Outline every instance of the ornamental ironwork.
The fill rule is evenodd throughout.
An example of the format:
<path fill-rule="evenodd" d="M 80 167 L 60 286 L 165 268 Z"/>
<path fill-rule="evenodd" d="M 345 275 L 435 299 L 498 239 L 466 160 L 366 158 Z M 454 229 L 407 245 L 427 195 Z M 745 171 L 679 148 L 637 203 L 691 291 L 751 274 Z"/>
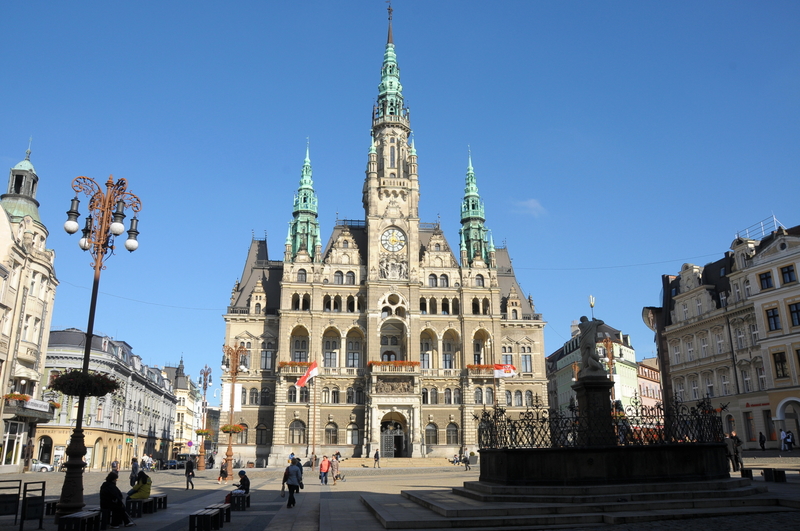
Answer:
<path fill-rule="evenodd" d="M 726 403 L 716 410 L 708 397 L 689 406 L 678 399 L 666 404 L 660 402 L 653 406 L 643 405 L 637 396 L 632 397 L 631 404 L 624 408 L 618 400 L 614 405 L 608 424 L 597 422 L 597 417 L 590 412 L 581 412 L 573 402 L 566 410 L 547 409 L 537 394 L 532 404 L 515 419 L 504 408 L 496 406 L 473 416 L 478 425 L 478 443 L 480 449 L 553 448 L 597 446 L 596 441 L 603 440 L 607 446 L 629 446 L 718 443 L 724 442 L 723 424 L 720 413 L 728 408 Z M 599 433 L 587 433 L 592 429 Z"/>

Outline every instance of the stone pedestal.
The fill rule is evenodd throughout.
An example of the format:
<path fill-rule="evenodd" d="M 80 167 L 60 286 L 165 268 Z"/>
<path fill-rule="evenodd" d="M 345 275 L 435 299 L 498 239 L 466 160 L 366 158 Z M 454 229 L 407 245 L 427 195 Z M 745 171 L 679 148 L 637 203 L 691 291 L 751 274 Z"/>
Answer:
<path fill-rule="evenodd" d="M 610 397 L 610 390 L 615 384 L 606 377 L 586 377 L 578 380 L 572 387 L 576 392 L 581 421 L 577 431 L 578 446 L 616 446 L 616 437 L 612 418 L 612 407 Z"/>

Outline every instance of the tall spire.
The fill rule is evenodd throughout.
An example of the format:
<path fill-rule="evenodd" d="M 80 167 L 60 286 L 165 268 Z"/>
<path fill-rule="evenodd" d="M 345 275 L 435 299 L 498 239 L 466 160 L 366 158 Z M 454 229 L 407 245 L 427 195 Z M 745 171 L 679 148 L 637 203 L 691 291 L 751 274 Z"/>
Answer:
<path fill-rule="evenodd" d="M 490 251 L 493 251 L 493 245 L 490 239 L 489 232 L 485 225 L 485 214 L 484 205 L 479 194 L 477 183 L 471 157 L 471 150 L 468 150 L 468 164 L 464 197 L 461 205 L 462 243 L 467 252 L 466 256 L 468 264 L 472 264 L 475 257 L 479 257 L 486 263 L 490 263 Z"/>
<path fill-rule="evenodd" d="M 35 222 L 42 224 L 38 209 L 39 203 L 36 199 L 38 184 L 38 177 L 30 159 L 32 138 L 31 136 L 25 158 L 13 167 L 10 171 L 7 192 L 0 197 L 0 202 L 13 221 L 18 221 L 29 215 Z"/>
<path fill-rule="evenodd" d="M 388 9 L 388 18 L 389 22 L 388 29 L 387 44 L 393 44 L 392 21 L 393 8 L 391 6 L 391 1 L 387 0 L 388 6 L 387 11 Z"/>
<path fill-rule="evenodd" d="M 389 4 L 389 24 L 387 42 L 381 72 L 381 82 L 379 85 L 379 91 L 378 100 L 373 119 L 385 118 L 388 116 L 401 116 L 407 118 L 408 110 L 405 108 L 402 93 L 402 86 L 400 82 L 400 71 L 398 65 L 393 41 L 392 20 L 392 8 Z"/>
<path fill-rule="evenodd" d="M 319 224 L 317 219 L 318 211 L 318 199 L 313 187 L 312 172 L 309 144 L 307 140 L 307 146 L 298 189 L 294 197 L 293 208 L 293 219 L 290 223 L 289 235 L 287 237 L 287 245 L 291 245 L 290 258 L 294 258 L 299 250 L 304 249 L 313 257 L 317 246 L 317 236 L 319 232 Z"/>

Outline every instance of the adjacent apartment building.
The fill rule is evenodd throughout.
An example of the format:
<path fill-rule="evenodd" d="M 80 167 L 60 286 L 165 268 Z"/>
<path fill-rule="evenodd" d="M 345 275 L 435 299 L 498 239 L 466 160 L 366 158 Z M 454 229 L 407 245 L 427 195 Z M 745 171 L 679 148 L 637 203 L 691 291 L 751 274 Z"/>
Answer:
<path fill-rule="evenodd" d="M 678 274 L 662 276 L 663 307 L 644 309 L 644 320 L 657 334 L 658 350 L 666 394 L 690 404 L 704 397 L 710 398 L 715 406 L 723 409 L 724 428 L 728 432 L 735 429 L 748 448 L 757 448 L 759 435 L 762 431 L 768 440 L 767 447 L 777 448 L 780 428 L 800 433 L 800 285 L 797 272 L 800 265 L 800 226 L 785 228 L 773 218 L 737 235 L 723 258 L 703 266 L 684 264 Z"/>
<path fill-rule="evenodd" d="M 0 473 L 16 473 L 26 470 L 35 456 L 36 426 L 53 418 L 54 408 L 43 398 L 41 385 L 57 281 L 54 268 L 55 252 L 46 247 L 48 232 L 39 215 L 39 203 L 36 198 L 39 178 L 30 159 L 31 152 L 28 148 L 24 160 L 11 168 L 6 192 L 0 198 L 1 211 L 0 216 L 0 397 L 0 416 L 3 422 L 0 444 Z"/>

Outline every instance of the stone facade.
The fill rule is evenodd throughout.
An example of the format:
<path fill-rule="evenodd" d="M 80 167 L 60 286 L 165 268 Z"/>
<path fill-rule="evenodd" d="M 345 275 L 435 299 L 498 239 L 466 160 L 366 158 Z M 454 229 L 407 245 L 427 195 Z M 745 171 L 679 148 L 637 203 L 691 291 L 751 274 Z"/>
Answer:
<path fill-rule="evenodd" d="M 760 224 L 774 229 L 755 235 L 738 236 L 721 259 L 703 266 L 685 263 L 677 276 L 663 276 L 664 302 L 662 308 L 645 308 L 645 322 L 658 332 L 659 356 L 666 391 L 689 404 L 708 395 L 718 407 L 726 406 L 723 416 L 725 432 L 736 430 L 747 448 L 758 448 L 759 433 L 765 433 L 768 448 L 779 448 L 778 435 L 781 428 L 798 433 L 800 429 L 800 286 L 796 278 L 800 263 L 800 227 L 784 228 L 772 220 Z"/>
<path fill-rule="evenodd" d="M 198 384 L 185 374 L 183 360 L 181 359 L 177 367 L 165 366 L 162 372 L 164 376 L 172 382 L 176 401 L 174 424 L 174 441 L 171 458 L 175 458 L 176 454 L 199 454 L 202 438 L 196 434 L 196 430 L 203 428 L 203 405 L 202 394 Z"/>
<path fill-rule="evenodd" d="M 4 424 L 0 447 L 0 472 L 15 473 L 26 469 L 34 455 L 37 423 L 48 422 L 54 412 L 42 398 L 41 383 L 57 281 L 54 269 L 55 252 L 45 247 L 49 232 L 40 219 L 36 197 L 39 178 L 31 162 L 29 148 L 25 159 L 11 169 L 6 193 L 0 199 L 3 208 L 0 223 L 0 394 L 17 393 L 30 397 L 29 402 L 0 400 L 0 416 Z"/>
<path fill-rule="evenodd" d="M 537 396 L 547 402 L 542 319 L 517 282 L 507 248 L 495 247 L 485 223 L 484 209 L 470 157 L 468 165 L 458 245 L 451 246 L 438 224 L 419 220 L 420 182 L 416 149 L 410 138 L 410 118 L 404 103 L 390 25 L 377 103 L 373 111 L 372 133 L 362 194 L 364 219 L 337 221 L 326 245 L 322 246 L 310 160 L 307 149 L 283 255 L 280 260 L 269 260 L 266 240 L 253 239 L 240 281 L 235 282 L 225 320 L 226 344 L 246 347 L 248 353 L 242 361 L 249 371 L 238 376 L 233 421 L 247 425 L 247 431 L 234 437 L 234 459 L 281 465 L 291 451 L 298 455 L 341 453 L 345 456 L 370 456 L 379 449 L 383 457 L 440 457 L 477 450 L 474 411 L 498 402 L 520 411 Z M 519 376 L 494 380 L 493 367 L 497 363 L 514 364 Z M 296 385 L 312 361 L 317 363 L 319 374 L 306 388 Z M 222 422 L 227 424 L 230 412 L 223 402 Z M 220 454 L 227 441 L 220 439 Z"/>
<path fill-rule="evenodd" d="M 92 339 L 89 370 L 113 377 L 122 384 L 119 390 L 102 397 L 86 397 L 83 426 L 87 450 L 86 461 L 88 470 L 107 470 L 113 461 L 119 461 L 123 467 L 128 467 L 133 457 L 139 458 L 144 454 L 152 455 L 154 459 L 168 459 L 172 441 L 172 430 L 175 416 L 176 400 L 172 390 L 172 382 L 162 377 L 161 370 L 143 364 L 140 357 L 132 353 L 132 347 L 125 342 L 95 335 Z M 78 408 L 78 398 L 55 393 L 50 397 L 61 405 L 54 419 L 38 429 L 36 445 L 38 460 L 55 464 L 66 458 L 65 449 L 74 429 Z M 86 333 L 80 330 L 68 329 L 51 332 L 47 354 L 46 373 L 48 381 L 67 370 L 80 370 L 83 364 Z"/>

